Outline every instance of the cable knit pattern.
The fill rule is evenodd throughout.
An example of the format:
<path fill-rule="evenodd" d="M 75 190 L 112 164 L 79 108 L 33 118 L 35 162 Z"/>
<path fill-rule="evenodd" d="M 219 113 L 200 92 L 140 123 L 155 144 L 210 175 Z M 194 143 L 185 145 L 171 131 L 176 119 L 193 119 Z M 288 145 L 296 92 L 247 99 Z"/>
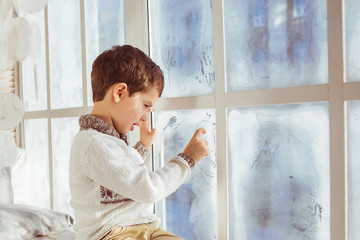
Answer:
<path fill-rule="evenodd" d="M 70 188 L 72 196 L 70 203 L 75 211 L 76 222 L 74 229 L 78 232 L 76 240 L 94 240 L 99 239 L 115 226 L 125 226 L 153 222 L 156 218 L 153 212 L 153 204 L 165 198 L 175 191 L 183 182 L 191 171 L 190 165 L 183 157 L 177 156 L 171 159 L 164 167 L 153 172 L 147 170 L 141 155 L 144 146 L 138 145 L 137 150 L 127 144 L 116 130 L 105 122 L 93 116 L 85 115 L 80 118 L 81 131 L 75 136 L 71 151 L 69 167 L 70 171 Z"/>

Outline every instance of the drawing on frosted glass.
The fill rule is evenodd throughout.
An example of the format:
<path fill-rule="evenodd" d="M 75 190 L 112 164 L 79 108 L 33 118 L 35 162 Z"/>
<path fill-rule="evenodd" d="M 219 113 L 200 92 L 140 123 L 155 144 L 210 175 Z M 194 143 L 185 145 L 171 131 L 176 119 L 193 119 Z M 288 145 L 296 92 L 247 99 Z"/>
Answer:
<path fill-rule="evenodd" d="M 54 109 L 72 107 L 82 106 L 83 102 L 82 93 L 82 73 L 81 46 L 80 11 L 80 4 L 78 1 L 68 0 L 55 0 L 49 2 L 47 6 L 48 10 L 49 51 L 50 63 L 51 107 Z"/>
<path fill-rule="evenodd" d="M 70 207 L 70 203 L 71 195 L 69 185 L 69 161 L 72 142 L 74 137 L 79 130 L 78 118 L 53 118 L 52 121 L 53 132 L 52 136 L 53 150 L 53 161 L 54 187 L 54 209 L 58 211 L 64 212 L 70 214 L 74 216 L 74 210 Z"/>
<path fill-rule="evenodd" d="M 265 23 L 265 0 L 257 0 L 255 1 L 254 14 L 254 22 L 253 20 L 254 27 L 256 27 L 263 26 Z"/>
<path fill-rule="evenodd" d="M 235 0 L 224 1 L 225 36 L 227 91 L 236 91 L 267 88 L 294 86 L 324 83 L 328 81 L 327 61 L 328 57 L 327 46 L 327 27 L 326 0 L 320 0 L 309 1 L 303 0 L 248 0 L 241 3 Z M 259 49 L 264 52 L 263 64 L 258 64 Z"/>
<path fill-rule="evenodd" d="M 167 198 L 165 202 L 157 205 L 156 212 L 162 219 L 164 228 L 173 233 L 185 239 L 202 240 L 217 239 L 217 206 L 216 202 L 217 196 L 216 184 L 215 135 L 215 110 L 192 110 L 190 111 L 176 111 L 160 112 L 155 114 L 155 126 L 158 132 L 155 142 L 155 161 L 156 167 L 160 167 L 167 161 L 179 153 L 183 150 L 197 128 L 205 128 L 208 134 L 201 136 L 209 142 L 210 154 L 198 163 L 192 171 L 182 186 L 174 193 Z"/>
<path fill-rule="evenodd" d="M 348 207 L 347 211 L 348 215 L 348 240 L 355 240 L 359 238 L 360 232 L 359 228 L 360 224 L 360 188 L 359 190 L 360 178 L 359 172 L 360 166 L 360 152 L 359 148 L 360 142 L 360 101 L 352 101 L 347 103 L 347 150 L 348 164 L 347 168 L 348 174 L 347 178 L 348 180 L 348 190 L 347 195 Z"/>
<path fill-rule="evenodd" d="M 174 97 L 210 94 L 214 92 L 214 59 L 212 21 L 212 7 L 211 0 L 202 1 L 183 0 L 179 1 L 150 1 L 150 36 L 151 56 L 159 65 L 164 72 L 165 78 L 165 87 L 163 97 Z"/>
<path fill-rule="evenodd" d="M 229 163 L 229 199 L 230 239 L 247 239 L 252 240 L 275 239 L 313 239 L 329 239 L 329 179 L 328 112 L 326 104 L 305 104 L 307 105 L 272 107 L 244 108 L 230 109 L 228 115 Z"/>
<path fill-rule="evenodd" d="M 358 60 L 360 53 L 359 41 L 360 39 L 360 2 L 356 0 L 345 0 L 345 40 L 346 62 L 346 81 L 360 81 L 360 63 Z"/>
<path fill-rule="evenodd" d="M 306 1 L 308 0 L 293 0 L 293 13 L 294 17 L 298 17 L 303 16 L 305 15 L 306 7 Z"/>

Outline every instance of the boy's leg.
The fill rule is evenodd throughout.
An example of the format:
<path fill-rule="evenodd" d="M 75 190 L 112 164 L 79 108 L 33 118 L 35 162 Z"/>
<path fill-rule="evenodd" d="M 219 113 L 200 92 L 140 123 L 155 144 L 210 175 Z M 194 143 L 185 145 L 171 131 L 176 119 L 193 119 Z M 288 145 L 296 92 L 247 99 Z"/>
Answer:
<path fill-rule="evenodd" d="M 158 229 L 154 231 L 151 235 L 150 240 L 185 240 L 177 236 L 163 230 L 159 228 Z"/>
<path fill-rule="evenodd" d="M 109 234 L 108 234 L 103 238 L 100 240 L 147 240 L 148 230 L 147 226 L 145 224 L 141 224 L 139 225 L 128 226 L 120 227 L 115 227 L 111 230 Z"/>
<path fill-rule="evenodd" d="M 149 240 L 185 240 L 173 234 L 163 230 L 158 227 L 160 224 L 160 219 L 158 218 L 157 220 L 153 222 L 148 224 L 149 229 L 150 233 L 150 236 Z"/>

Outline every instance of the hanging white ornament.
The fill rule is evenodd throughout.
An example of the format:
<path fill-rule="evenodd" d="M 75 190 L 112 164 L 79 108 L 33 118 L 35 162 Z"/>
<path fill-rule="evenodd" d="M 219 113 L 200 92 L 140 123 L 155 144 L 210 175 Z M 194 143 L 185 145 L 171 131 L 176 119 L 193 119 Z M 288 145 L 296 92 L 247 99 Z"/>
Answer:
<path fill-rule="evenodd" d="M 16 95 L 12 93 L 0 93 L 0 129 L 3 130 L 10 130 L 15 128 L 22 120 L 24 113 L 24 105 L 20 98 Z"/>
<path fill-rule="evenodd" d="M 10 28 L 8 32 L 6 40 L 6 44 L 8 47 L 9 53 L 11 57 L 18 61 L 22 61 L 26 59 L 29 54 L 31 45 L 31 39 L 34 33 L 34 30 L 32 26 L 25 18 L 18 17 L 10 20 Z"/>
<path fill-rule="evenodd" d="M 12 1 L 10 0 L 0 0 L 0 24 L 5 20 L 7 20 L 11 18 L 13 14 L 12 7 Z"/>
<path fill-rule="evenodd" d="M 16 150 L 16 146 L 14 138 L 11 135 L 8 131 L 6 131 L 0 130 L 0 167 L 9 167 L 16 159 L 16 154 L 17 154 Z"/>
<path fill-rule="evenodd" d="M 7 44 L 8 43 L 7 39 L 7 35 L 10 27 L 10 23 L 9 20 L 4 20 L 0 25 L 0 35 L 0 71 L 6 71 L 12 68 L 15 63 L 16 63 L 16 59 L 12 58 L 10 55 L 9 50 Z"/>
<path fill-rule="evenodd" d="M 18 14 L 18 16 L 23 16 L 24 12 L 30 13 L 34 13 L 39 11 L 43 9 L 46 5 L 48 2 L 48 0 L 13 0 L 13 4 Z"/>

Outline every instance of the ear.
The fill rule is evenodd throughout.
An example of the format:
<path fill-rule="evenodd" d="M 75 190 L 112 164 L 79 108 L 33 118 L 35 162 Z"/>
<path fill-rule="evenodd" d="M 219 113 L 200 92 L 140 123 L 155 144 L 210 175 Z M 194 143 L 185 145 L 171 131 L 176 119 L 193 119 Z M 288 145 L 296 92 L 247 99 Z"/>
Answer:
<path fill-rule="evenodd" d="M 114 101 L 114 102 L 118 102 L 124 97 L 128 90 L 127 88 L 127 84 L 125 83 L 117 83 L 113 85 L 112 93 L 112 97 Z"/>

